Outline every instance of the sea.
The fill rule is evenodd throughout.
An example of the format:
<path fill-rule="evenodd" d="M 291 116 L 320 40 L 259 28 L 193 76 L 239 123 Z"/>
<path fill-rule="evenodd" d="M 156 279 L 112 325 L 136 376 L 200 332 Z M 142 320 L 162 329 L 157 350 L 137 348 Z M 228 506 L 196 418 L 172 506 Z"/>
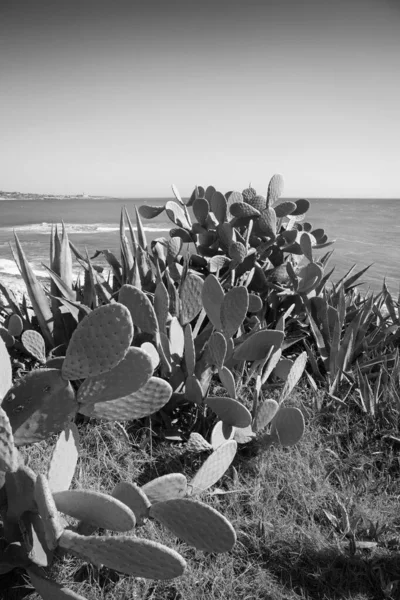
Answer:
<path fill-rule="evenodd" d="M 135 225 L 135 208 L 143 204 L 158 206 L 173 198 L 89 198 L 49 199 L 5 199 L 0 201 L 0 283 L 9 284 L 20 282 L 19 272 L 11 253 L 10 244 L 15 248 L 14 231 L 18 236 L 27 257 L 39 278 L 47 279 L 47 274 L 43 264 L 49 266 L 50 233 L 52 224 L 64 222 L 70 239 L 82 253 L 86 247 L 91 257 L 98 251 L 107 249 L 119 255 L 119 223 L 121 208 L 125 206 Z M 310 199 L 310 208 L 304 218 L 315 228 L 323 228 L 329 239 L 336 241 L 331 247 L 319 251 L 321 255 L 329 250 L 334 250 L 328 266 L 336 268 L 331 280 L 336 281 L 355 264 L 358 271 L 371 265 L 360 281 L 360 291 L 381 291 L 383 280 L 397 299 L 400 283 L 400 199 Z M 148 241 L 168 236 L 172 225 L 164 212 L 152 220 L 143 220 Z M 80 264 L 74 264 L 74 269 L 78 274 Z M 94 262 L 106 265 L 100 257 Z"/>

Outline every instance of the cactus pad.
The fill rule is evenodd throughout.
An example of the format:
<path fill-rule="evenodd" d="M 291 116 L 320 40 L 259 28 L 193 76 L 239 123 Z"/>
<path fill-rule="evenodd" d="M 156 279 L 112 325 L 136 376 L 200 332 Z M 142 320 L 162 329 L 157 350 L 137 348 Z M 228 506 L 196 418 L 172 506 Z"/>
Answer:
<path fill-rule="evenodd" d="M 6 473 L 5 482 L 8 503 L 7 518 L 17 521 L 24 512 L 37 510 L 34 499 L 34 491 L 36 479 L 36 474 L 30 468 L 21 463 L 13 473 Z"/>
<path fill-rule="evenodd" d="M 190 452 L 200 453 L 205 451 L 212 450 L 212 447 L 199 432 L 192 432 L 189 437 L 189 439 L 186 445 L 186 450 Z"/>
<path fill-rule="evenodd" d="M 231 215 L 239 219 L 246 218 L 250 219 L 260 217 L 261 212 L 244 202 L 236 202 L 230 205 L 230 209 Z"/>
<path fill-rule="evenodd" d="M 218 330 L 222 330 L 221 317 L 221 309 L 224 299 L 224 293 L 218 279 L 213 275 L 208 275 L 204 282 L 201 296 L 204 309 L 213 326 Z"/>
<path fill-rule="evenodd" d="M 66 429 L 60 434 L 53 452 L 49 467 L 48 473 L 49 487 L 53 493 L 60 491 L 68 490 L 71 484 L 75 471 L 79 454 L 79 434 L 76 425 L 71 422 Z"/>
<path fill-rule="evenodd" d="M 5 411 L 0 406 L 0 471 L 6 472 L 15 470 L 16 466 L 16 457 L 14 451 L 14 442 L 11 425 L 8 417 Z"/>
<path fill-rule="evenodd" d="M 223 366 L 227 350 L 227 343 L 225 337 L 219 332 L 214 332 L 211 336 L 208 345 L 212 361 L 218 368 L 222 368 Z"/>
<path fill-rule="evenodd" d="M 234 459 L 237 449 L 237 444 L 235 440 L 230 440 L 218 447 L 207 459 L 191 481 L 188 483 L 188 490 L 192 496 L 204 491 L 216 483 L 224 474 Z"/>
<path fill-rule="evenodd" d="M 57 509 L 47 480 L 44 475 L 38 474 L 35 484 L 34 496 L 42 521 L 44 529 L 46 543 L 49 550 L 54 550 L 58 544 L 58 540 L 63 532 L 63 528 L 59 519 Z"/>
<path fill-rule="evenodd" d="M 111 529 L 117 531 L 130 531 L 135 525 L 136 521 L 133 512 L 123 503 L 109 495 L 100 492 L 89 490 L 67 490 L 54 493 L 53 495 L 56 506 L 59 511 L 90 524 L 107 529 Z"/>
<path fill-rule="evenodd" d="M 253 429 L 255 432 L 262 431 L 272 420 L 277 412 L 279 408 L 279 404 L 273 399 L 267 399 L 258 405 L 257 412 L 253 424 Z"/>
<path fill-rule="evenodd" d="M 247 427 L 251 422 L 251 414 L 245 406 L 236 400 L 226 397 L 207 397 L 205 401 L 207 405 L 222 421 L 228 425 L 241 428 Z"/>
<path fill-rule="evenodd" d="M 157 368 L 160 362 L 160 357 L 154 345 L 150 342 L 143 342 L 145 343 L 141 344 L 141 349 L 147 353 L 150 357 L 152 366 L 152 373 Z"/>
<path fill-rule="evenodd" d="M 211 198 L 210 204 L 212 212 L 213 212 L 217 220 L 220 224 L 224 223 L 227 219 L 227 202 L 225 196 L 221 192 L 215 191 Z"/>
<path fill-rule="evenodd" d="M 193 338 L 192 329 L 189 323 L 184 327 L 184 345 L 185 343 L 184 349 L 186 369 L 189 376 L 193 375 L 196 363 L 196 358 Z"/>
<path fill-rule="evenodd" d="M 189 270 L 181 286 L 180 293 L 180 321 L 183 326 L 191 322 L 198 314 L 202 308 L 201 296 L 204 283 L 203 279 L 196 274 L 190 271 Z"/>
<path fill-rule="evenodd" d="M 2 407 L 8 415 L 14 436 L 14 442 L 16 446 L 33 443 L 47 438 L 63 429 L 70 416 L 77 410 L 77 405 L 74 392 L 69 382 L 62 378 L 60 371 L 55 369 L 34 370 L 18 382 L 10 389 L 3 401 Z"/>
<path fill-rule="evenodd" d="M 170 324 L 169 333 L 169 341 L 171 356 L 182 358 L 184 351 L 184 343 L 185 345 L 184 336 L 184 331 L 177 318 L 173 317 Z"/>
<path fill-rule="evenodd" d="M 177 473 L 166 474 L 153 480 L 142 486 L 142 490 L 152 504 L 162 501 L 184 497 L 187 491 L 187 479 L 183 474 Z"/>
<path fill-rule="evenodd" d="M 8 349 L 14 346 L 15 342 L 15 338 L 9 332 L 6 328 L 0 326 L 0 337 L 3 341 Z"/>
<path fill-rule="evenodd" d="M 218 373 L 220 380 L 228 394 L 230 398 L 236 399 L 236 391 L 235 380 L 233 375 L 231 371 L 226 367 L 218 368 Z"/>
<path fill-rule="evenodd" d="M 27 330 L 22 333 L 21 340 L 24 347 L 32 356 L 42 363 L 46 363 L 46 357 L 45 342 L 41 334 L 34 330 Z"/>
<path fill-rule="evenodd" d="M 274 174 L 271 179 L 269 183 L 267 197 L 267 205 L 272 206 L 279 198 L 283 194 L 284 182 L 283 178 L 281 174 Z"/>
<path fill-rule="evenodd" d="M 215 450 L 224 443 L 232 439 L 234 435 L 235 429 L 231 426 L 228 425 L 222 421 L 218 421 L 215 425 L 212 431 L 211 436 L 211 444 L 214 450 Z"/>
<path fill-rule="evenodd" d="M 79 405 L 79 412 L 87 416 L 115 420 L 125 420 L 138 419 L 152 414 L 156 412 L 166 404 L 172 395 L 172 388 L 168 382 L 158 377 L 151 377 L 145 385 L 136 392 L 125 397 L 110 401 Z"/>
<path fill-rule="evenodd" d="M 20 316 L 16 314 L 12 314 L 8 322 L 8 332 L 9 332 L 11 336 L 18 337 L 20 336 L 23 330 L 23 322 Z"/>
<path fill-rule="evenodd" d="M 297 357 L 292 366 L 289 372 L 279 400 L 280 403 L 284 402 L 289 396 L 292 391 L 297 384 L 304 372 L 305 367 L 307 363 L 307 353 L 308 352 L 304 351 Z"/>
<path fill-rule="evenodd" d="M 278 204 L 274 206 L 274 208 L 277 218 L 283 218 L 291 214 L 296 208 L 296 204 L 293 202 L 289 201 L 285 201 Z"/>
<path fill-rule="evenodd" d="M 282 345 L 284 334 L 282 331 L 265 329 L 266 330 L 261 330 L 253 334 L 235 349 L 233 355 L 234 359 L 248 361 L 261 360 L 265 358 L 272 347 L 276 349 Z"/>
<path fill-rule="evenodd" d="M 191 375 L 186 378 L 185 383 L 185 392 L 184 392 L 186 399 L 190 402 L 195 404 L 202 405 L 203 401 L 203 390 L 200 382 L 195 375 Z"/>
<path fill-rule="evenodd" d="M 228 338 L 232 337 L 236 332 L 242 323 L 246 315 L 248 307 L 248 293 L 247 288 L 241 286 L 232 288 L 225 296 L 220 311 L 220 318 L 224 335 Z"/>
<path fill-rule="evenodd" d="M 235 429 L 234 434 L 234 440 L 239 444 L 244 444 L 249 442 L 254 438 L 256 437 L 256 433 L 253 430 L 251 426 L 249 426 L 245 428 L 239 428 Z"/>
<path fill-rule="evenodd" d="M 191 226 L 182 207 L 174 201 L 168 201 L 165 205 L 165 210 L 170 220 L 176 225 L 183 228 L 183 229 L 190 230 Z"/>
<path fill-rule="evenodd" d="M 127 307 L 131 315 L 133 324 L 140 328 L 142 332 L 148 333 L 154 336 L 158 333 L 158 321 L 152 304 L 146 294 L 137 288 L 131 285 L 125 284 L 120 288 L 119 295 L 119 303 Z"/>
<path fill-rule="evenodd" d="M 299 216 L 303 215 L 308 211 L 310 207 L 310 203 L 308 200 L 304 199 L 300 199 L 295 202 L 296 206 L 295 210 L 291 213 L 291 217 L 295 216 Z"/>
<path fill-rule="evenodd" d="M 0 337 L 0 404 L 6 393 L 12 385 L 12 372 L 11 363 L 7 349 L 4 342 Z"/>
<path fill-rule="evenodd" d="M 61 547 L 95 564 L 102 564 L 107 567 L 132 576 L 153 579 L 170 579 L 182 575 L 186 567 L 186 562 L 178 553 L 157 542 L 124 536 L 113 537 L 109 536 L 95 537 L 97 536 L 85 537 L 70 531 L 65 531 L 61 537 L 60 542 Z"/>
<path fill-rule="evenodd" d="M 131 396 L 146 384 L 152 375 L 153 371 L 153 367 L 150 355 L 140 348 L 131 347 L 125 356 L 116 367 L 107 372 L 95 377 L 88 377 L 80 387 L 77 396 L 79 404 L 86 404 L 111 401 Z"/>
<path fill-rule="evenodd" d="M 74 380 L 99 375 L 114 368 L 125 356 L 130 346 L 133 335 L 133 326 L 129 311 L 126 307 L 118 303 L 114 303 L 96 308 L 83 319 L 73 333 L 70 341 L 62 367 L 62 375 L 64 379 Z"/>
<path fill-rule="evenodd" d="M 262 309 L 263 305 L 262 301 L 260 297 L 254 294 L 249 294 L 249 297 L 248 312 L 252 313 L 256 313 L 260 311 Z"/>
<path fill-rule="evenodd" d="M 135 516 L 137 525 L 141 525 L 148 517 L 151 504 L 146 495 L 140 487 L 133 483 L 125 482 L 119 482 L 114 488 L 111 495 L 118 500 L 128 506 Z"/>
<path fill-rule="evenodd" d="M 273 208 L 267 208 L 262 211 L 260 218 L 257 221 L 257 228 L 261 233 L 263 235 L 267 236 L 271 238 L 275 238 L 276 234 L 276 214 Z"/>
<path fill-rule="evenodd" d="M 31 582 L 35 589 L 43 600 L 86 600 L 86 598 L 75 592 L 63 586 L 52 580 L 46 579 L 31 569 L 27 569 Z"/>
<path fill-rule="evenodd" d="M 297 407 L 283 407 L 276 414 L 271 424 L 271 439 L 283 446 L 293 446 L 300 440 L 304 433 L 305 427 L 304 418 L 302 413 Z"/>
<path fill-rule="evenodd" d="M 273 371 L 274 375 L 280 378 L 281 380 L 286 381 L 286 380 L 291 369 L 293 364 L 293 361 L 289 359 L 285 358 L 281 358 L 275 367 Z"/>
<path fill-rule="evenodd" d="M 198 222 L 203 227 L 206 223 L 210 208 L 209 204 L 207 199 L 203 198 L 198 198 L 194 200 L 193 207 L 193 212 Z"/>
<path fill-rule="evenodd" d="M 164 206 L 157 206 L 143 205 L 139 207 L 138 211 L 141 217 L 142 217 L 146 219 L 152 219 L 156 217 L 161 214 L 164 210 Z"/>
<path fill-rule="evenodd" d="M 158 503 L 150 508 L 150 517 L 155 519 L 170 530 L 173 534 L 198 550 L 220 553 L 230 551 L 236 543 L 236 534 L 231 524 L 226 518 L 213 508 L 199 501 L 187 499 L 177 499 Z"/>

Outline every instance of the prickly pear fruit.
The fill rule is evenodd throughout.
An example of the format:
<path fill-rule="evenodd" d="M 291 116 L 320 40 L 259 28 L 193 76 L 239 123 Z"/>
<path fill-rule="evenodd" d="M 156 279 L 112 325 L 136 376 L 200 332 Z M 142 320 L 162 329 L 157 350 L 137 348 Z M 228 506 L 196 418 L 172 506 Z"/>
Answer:
<path fill-rule="evenodd" d="M 115 303 L 96 308 L 81 321 L 73 333 L 70 341 L 62 367 L 62 377 L 68 380 L 85 379 L 86 377 L 99 375 L 112 369 L 124 358 L 130 346 L 133 335 L 133 325 L 129 310 L 121 304 Z"/>
<path fill-rule="evenodd" d="M 173 499 L 156 504 L 150 508 L 150 517 L 155 519 L 170 530 L 173 534 L 198 550 L 220 553 L 230 551 L 236 542 L 236 534 L 231 524 L 226 518 L 213 508 L 199 501 L 186 499 Z"/>
<path fill-rule="evenodd" d="M 135 516 L 131 510 L 123 503 L 109 495 L 100 492 L 89 490 L 66 490 L 52 494 L 58 510 L 75 518 L 96 526 L 117 531 L 130 531 L 135 525 L 136 521 Z"/>
<path fill-rule="evenodd" d="M 186 495 L 187 489 L 187 479 L 183 474 L 177 473 L 172 473 L 157 478 L 147 483 L 141 488 L 151 503 L 152 504 L 159 502 L 182 497 Z"/>
<path fill-rule="evenodd" d="M 186 567 L 186 562 L 178 553 L 156 542 L 124 536 L 106 536 L 98 537 L 94 536 L 88 537 L 81 536 L 71 531 L 65 530 L 60 539 L 60 546 L 65 549 L 95 564 L 100 564 L 132 576 L 153 579 L 170 579 L 182 575 Z"/>
<path fill-rule="evenodd" d="M 33 443 L 47 438 L 63 429 L 70 416 L 75 413 L 78 407 L 71 384 L 62 377 L 60 371 L 55 369 L 43 369 L 33 371 L 17 382 L 9 391 L 3 401 L 2 407 L 8 415 L 14 436 L 14 442 L 16 446 Z"/>

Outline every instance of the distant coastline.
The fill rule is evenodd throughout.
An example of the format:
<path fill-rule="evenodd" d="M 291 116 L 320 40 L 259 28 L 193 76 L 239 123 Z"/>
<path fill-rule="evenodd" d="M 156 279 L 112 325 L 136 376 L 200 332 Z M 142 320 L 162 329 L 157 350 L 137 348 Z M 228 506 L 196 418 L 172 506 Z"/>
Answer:
<path fill-rule="evenodd" d="M 0 201 L 10 201 L 14 200 L 19 201 L 24 200 L 22 201 L 54 200 L 68 200 L 72 199 L 95 200 L 100 200 L 107 199 L 109 196 L 93 196 L 85 194 L 75 195 L 56 195 L 48 194 L 26 193 L 22 193 L 17 191 L 9 192 L 4 191 L 0 190 Z"/>

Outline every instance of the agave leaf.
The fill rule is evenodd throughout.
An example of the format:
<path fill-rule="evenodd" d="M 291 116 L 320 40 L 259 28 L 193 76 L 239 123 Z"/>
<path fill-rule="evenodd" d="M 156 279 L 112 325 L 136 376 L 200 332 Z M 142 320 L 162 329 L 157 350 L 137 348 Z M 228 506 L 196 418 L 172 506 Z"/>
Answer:
<path fill-rule="evenodd" d="M 133 255 L 129 246 L 127 237 L 125 233 L 125 218 L 124 211 L 125 210 L 121 209 L 120 222 L 120 248 L 122 268 L 122 279 L 125 283 L 129 278 L 129 276 L 132 271 L 134 264 L 134 260 Z"/>
<path fill-rule="evenodd" d="M 54 347 L 53 335 L 54 319 L 45 292 L 43 288 L 37 279 L 28 261 L 16 234 L 14 233 L 19 262 L 16 260 L 19 269 L 27 289 L 30 300 L 44 338 L 48 346 Z"/>
<path fill-rule="evenodd" d="M 66 285 L 62 278 L 55 272 L 43 263 L 42 265 L 48 272 L 52 281 L 58 289 L 58 292 L 61 293 L 64 298 L 71 301 L 76 301 L 76 293 L 73 289 Z"/>
<path fill-rule="evenodd" d="M 139 246 L 145 251 L 147 248 L 147 241 L 145 232 L 140 216 L 139 212 L 137 207 L 135 207 L 136 217 L 137 228 L 138 240 Z"/>

